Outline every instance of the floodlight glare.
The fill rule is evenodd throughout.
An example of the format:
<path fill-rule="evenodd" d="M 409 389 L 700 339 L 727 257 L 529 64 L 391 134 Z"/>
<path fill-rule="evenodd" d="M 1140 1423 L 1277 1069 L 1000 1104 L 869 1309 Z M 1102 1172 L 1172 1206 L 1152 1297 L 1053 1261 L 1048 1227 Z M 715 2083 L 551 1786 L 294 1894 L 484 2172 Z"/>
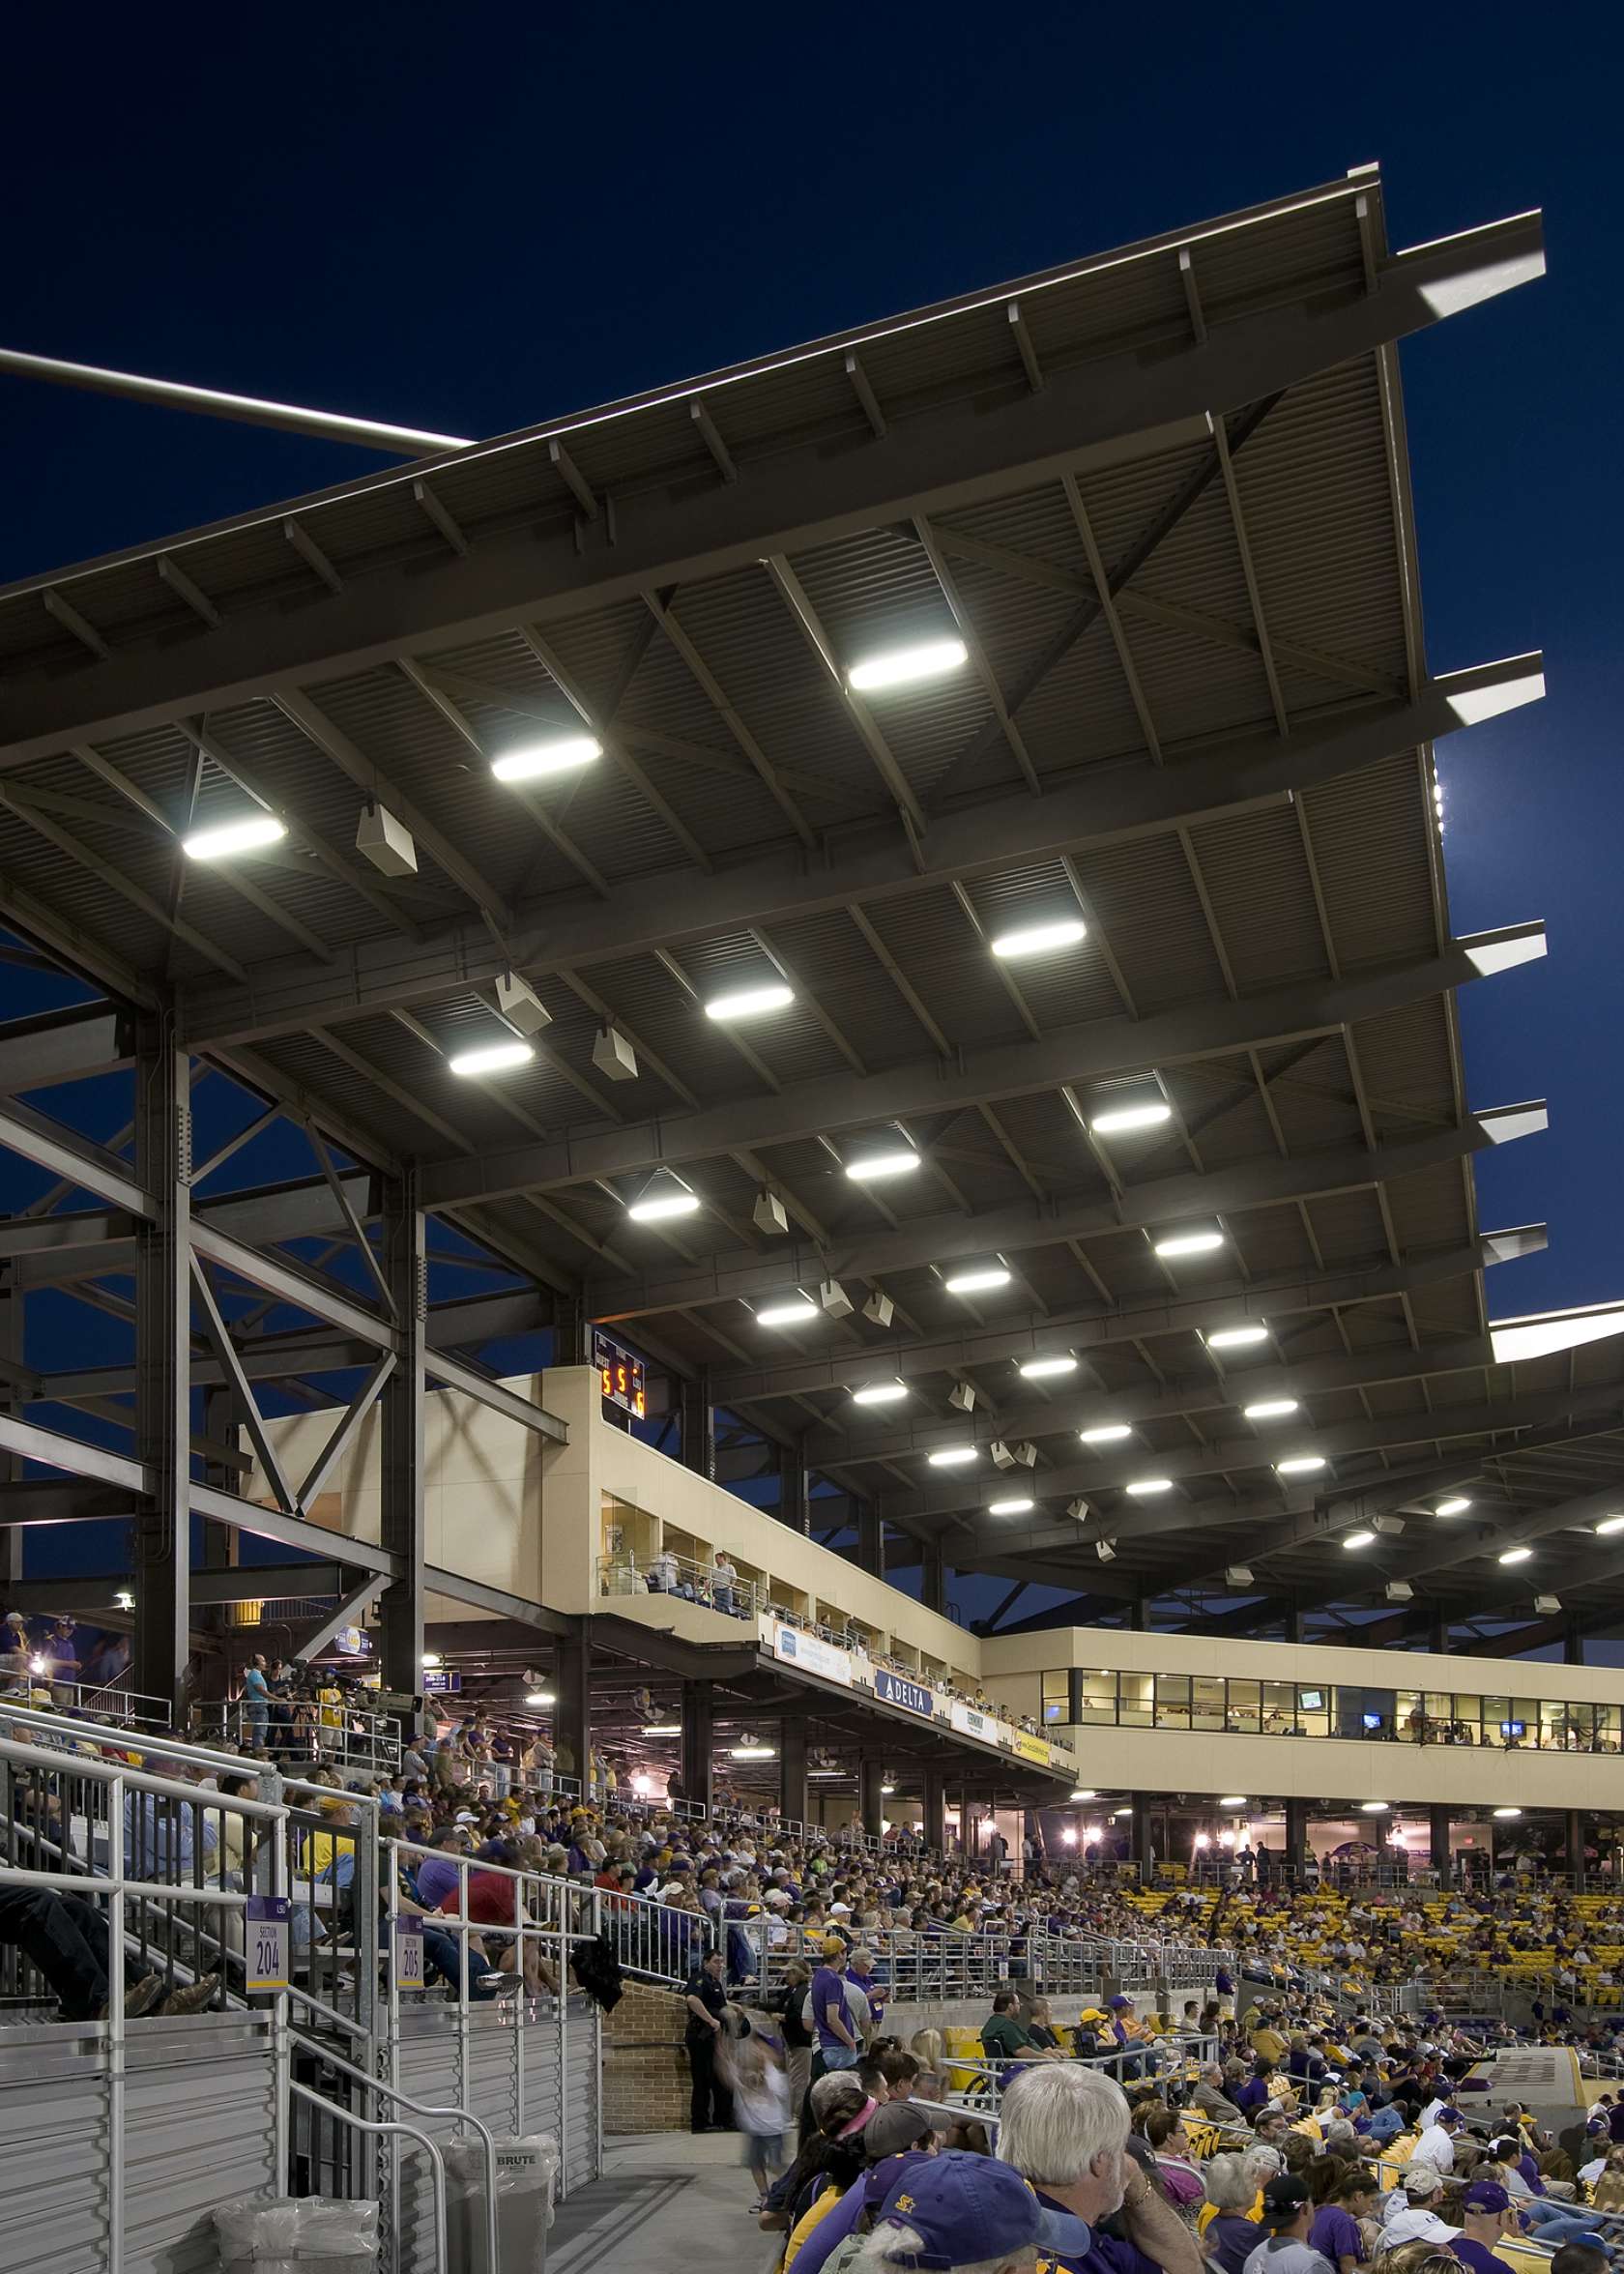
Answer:
<path fill-rule="evenodd" d="M 795 1000 L 793 989 L 781 983 L 768 983 L 725 994 L 707 1001 L 704 1006 L 706 1015 L 713 1021 L 723 1022 L 751 1017 L 786 1007 Z"/>
<path fill-rule="evenodd" d="M 1092 1118 L 1088 1125 L 1093 1135 L 1105 1136 L 1126 1133 L 1165 1123 L 1172 1118 L 1172 1106 L 1163 1101 L 1110 1110 Z"/>
<path fill-rule="evenodd" d="M 881 652 L 853 664 L 848 673 L 848 686 L 855 692 L 868 692 L 940 677 L 962 667 L 968 659 L 966 645 L 957 637 L 945 637 Z"/>
<path fill-rule="evenodd" d="M 1078 944 L 1087 936 L 1087 925 L 1080 917 L 1016 928 L 995 936 L 990 943 L 991 952 L 1000 959 L 1016 959 L 1056 950 Z"/>
<path fill-rule="evenodd" d="M 503 753 L 492 760 L 491 773 L 496 779 L 507 782 L 536 779 L 571 772 L 600 758 L 602 745 L 592 736 L 566 736 L 544 742 L 522 745 Z"/>
<path fill-rule="evenodd" d="M 469 1078 L 512 1068 L 532 1062 L 536 1054 L 532 1045 L 522 1040 L 515 1039 L 460 1052 L 449 1060 L 450 1070 L 460 1077 Z"/>
<path fill-rule="evenodd" d="M 236 822 L 193 831 L 182 839 L 182 849 L 188 858 L 201 860 L 226 858 L 236 853 L 252 850 L 279 841 L 287 834 L 285 825 L 272 814 L 261 812 Z"/>

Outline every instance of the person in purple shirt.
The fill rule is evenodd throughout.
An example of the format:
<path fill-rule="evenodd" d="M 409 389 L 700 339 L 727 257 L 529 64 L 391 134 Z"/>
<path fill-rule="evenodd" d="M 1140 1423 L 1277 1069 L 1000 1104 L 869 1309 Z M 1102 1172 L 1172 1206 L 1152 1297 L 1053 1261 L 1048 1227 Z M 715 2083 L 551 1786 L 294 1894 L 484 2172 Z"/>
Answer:
<path fill-rule="evenodd" d="M 1450 2247 L 1472 2274 L 1511 2274 L 1510 2262 L 1496 2254 L 1492 2246 L 1504 2235 L 1518 2233 L 1519 2224 L 1509 2192 L 1495 2181 L 1475 2181 L 1465 2192 L 1463 2208 L 1463 2227 Z"/>
<path fill-rule="evenodd" d="M 814 1973 L 809 1994 L 817 2047 L 812 2067 L 812 2081 L 830 2071 L 856 2067 L 859 2050 L 845 1997 L 846 1945 L 832 1936 L 825 1941 L 823 1960 Z"/>
<path fill-rule="evenodd" d="M 418 1858 L 415 1875 L 420 1899 L 429 1911 L 442 1909 L 448 1897 L 456 1897 L 459 1879 L 455 1858 L 468 1853 L 467 1835 L 461 1826 L 450 1826 L 438 1833 L 433 1842 L 435 1853 Z"/>
<path fill-rule="evenodd" d="M 1310 2247 L 1320 2253 L 1338 2274 L 1352 2274 L 1366 2255 L 1358 2220 L 1371 2216 L 1375 2200 L 1373 2179 L 1366 2168 L 1354 2166 L 1336 2181 L 1329 2200 L 1316 2213 L 1308 2236 Z"/>

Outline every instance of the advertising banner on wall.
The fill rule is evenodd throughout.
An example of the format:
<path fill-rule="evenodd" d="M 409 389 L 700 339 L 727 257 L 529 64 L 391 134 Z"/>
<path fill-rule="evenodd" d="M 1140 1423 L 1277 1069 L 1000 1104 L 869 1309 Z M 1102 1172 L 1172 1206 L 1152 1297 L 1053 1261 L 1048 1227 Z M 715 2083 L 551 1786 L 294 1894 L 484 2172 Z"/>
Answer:
<path fill-rule="evenodd" d="M 1013 1749 L 1020 1758 L 1040 1765 L 1049 1766 L 1052 1758 L 1051 1748 L 1044 1740 L 1025 1733 L 1017 1732 L 1013 1735 Z"/>
<path fill-rule="evenodd" d="M 997 1743 L 997 1728 L 994 1718 L 959 1701 L 953 1701 L 950 1706 L 949 1717 L 952 1728 L 960 1734 L 988 1744 Z"/>
<path fill-rule="evenodd" d="M 874 1675 L 875 1694 L 879 1699 L 911 1713 L 929 1718 L 934 1717 L 935 1704 L 933 1693 L 916 1681 L 884 1668 L 876 1668 Z"/>
<path fill-rule="evenodd" d="M 814 1676 L 850 1687 L 854 1678 L 850 1653 L 805 1630 L 779 1623 L 774 1625 L 772 1646 L 775 1658 L 798 1667 Z"/>

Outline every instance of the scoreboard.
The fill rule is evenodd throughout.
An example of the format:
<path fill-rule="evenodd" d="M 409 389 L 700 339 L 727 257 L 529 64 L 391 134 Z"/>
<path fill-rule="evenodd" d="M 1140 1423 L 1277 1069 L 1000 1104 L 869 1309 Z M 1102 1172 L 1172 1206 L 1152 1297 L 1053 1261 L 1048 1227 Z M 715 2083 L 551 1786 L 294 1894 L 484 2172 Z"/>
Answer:
<path fill-rule="evenodd" d="M 601 1395 L 604 1401 L 640 1419 L 647 1415 L 644 1363 L 601 1330 L 594 1327 L 593 1337 L 594 1361 L 599 1373 Z"/>

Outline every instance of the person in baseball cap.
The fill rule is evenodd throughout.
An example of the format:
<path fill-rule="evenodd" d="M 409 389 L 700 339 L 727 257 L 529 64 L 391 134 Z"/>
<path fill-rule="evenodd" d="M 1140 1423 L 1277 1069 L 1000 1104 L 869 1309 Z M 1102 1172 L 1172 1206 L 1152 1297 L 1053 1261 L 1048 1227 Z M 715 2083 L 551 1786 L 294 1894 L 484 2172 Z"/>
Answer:
<path fill-rule="evenodd" d="M 960 2150 L 953 2150 L 901 2169 L 876 2223 L 879 2265 L 914 2274 L 950 2274 L 962 2267 L 987 2268 L 990 2274 L 1029 2274 L 1042 2221 L 1037 2199 L 1026 2182 L 1008 2166 Z"/>
<path fill-rule="evenodd" d="M 1520 2224 L 1509 2192 L 1496 2181 L 1474 2181 L 1465 2191 L 1463 2205 L 1463 2229 L 1451 2246 L 1456 2256 L 1475 2274 L 1511 2274 L 1510 2262 L 1497 2255 L 1492 2246 L 1502 2237 L 1518 2233 Z"/>

